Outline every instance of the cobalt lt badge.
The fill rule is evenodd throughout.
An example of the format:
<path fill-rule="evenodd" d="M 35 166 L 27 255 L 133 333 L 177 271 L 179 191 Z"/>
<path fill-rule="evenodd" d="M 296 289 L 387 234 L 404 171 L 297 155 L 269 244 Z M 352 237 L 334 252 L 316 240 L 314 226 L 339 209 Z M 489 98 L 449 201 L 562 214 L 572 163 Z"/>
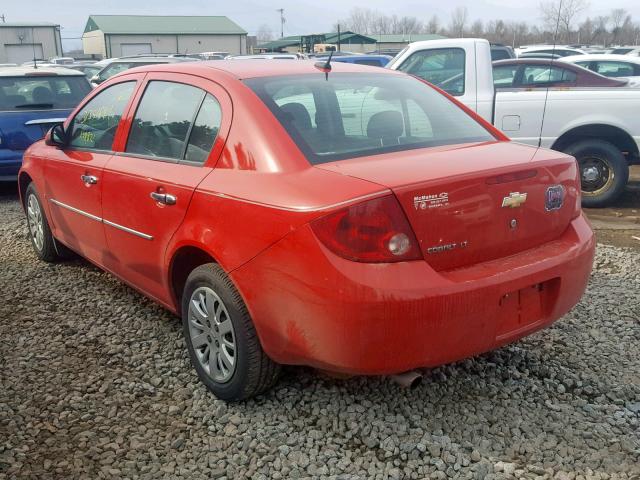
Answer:
<path fill-rule="evenodd" d="M 547 211 L 551 211 L 560 209 L 564 202 L 565 190 L 562 185 L 555 185 L 550 187 L 546 190 L 545 199 L 545 207 Z"/>

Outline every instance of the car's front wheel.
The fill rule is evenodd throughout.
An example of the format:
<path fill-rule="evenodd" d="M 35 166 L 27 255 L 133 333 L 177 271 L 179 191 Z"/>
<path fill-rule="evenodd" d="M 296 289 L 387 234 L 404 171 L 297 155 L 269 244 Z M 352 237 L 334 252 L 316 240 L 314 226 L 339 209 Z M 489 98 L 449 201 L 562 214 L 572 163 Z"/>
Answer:
<path fill-rule="evenodd" d="M 249 313 L 240 295 L 231 281 L 217 264 L 205 264 L 193 270 L 187 279 L 182 298 L 182 311 L 183 331 L 191 361 L 202 382 L 218 397 L 227 401 L 241 401 L 261 393 L 273 385 L 277 379 L 280 367 L 267 356 L 263 351 Z"/>
<path fill-rule="evenodd" d="M 40 259 L 47 262 L 53 262 L 57 261 L 61 258 L 56 249 L 55 241 L 52 235 L 48 222 L 44 213 L 38 193 L 33 183 L 30 183 L 25 192 L 25 208 L 30 239 L 35 252 Z"/>

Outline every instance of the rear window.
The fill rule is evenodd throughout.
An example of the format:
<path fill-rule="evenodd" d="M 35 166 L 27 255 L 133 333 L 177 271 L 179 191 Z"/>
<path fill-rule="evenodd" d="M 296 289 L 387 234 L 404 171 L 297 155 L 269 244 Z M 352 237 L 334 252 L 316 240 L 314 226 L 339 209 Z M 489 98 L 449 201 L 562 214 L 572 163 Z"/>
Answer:
<path fill-rule="evenodd" d="M 75 108 L 82 99 L 91 91 L 91 87 L 84 76 L 23 76 L 19 77 L 0 77 L 0 110 L 59 109 L 68 109 Z"/>
<path fill-rule="evenodd" d="M 355 157 L 451 144 L 491 141 L 495 139 L 487 130 L 439 92 L 412 77 L 386 74 L 329 74 L 326 80 L 324 74 L 278 77 L 264 77 L 245 80 L 246 84 L 260 97 L 287 131 L 312 164 L 316 164 Z"/>
<path fill-rule="evenodd" d="M 492 48 L 491 51 L 491 55 L 492 61 L 494 61 L 508 59 L 512 58 L 511 54 L 510 53 L 507 49 L 501 48 Z"/>

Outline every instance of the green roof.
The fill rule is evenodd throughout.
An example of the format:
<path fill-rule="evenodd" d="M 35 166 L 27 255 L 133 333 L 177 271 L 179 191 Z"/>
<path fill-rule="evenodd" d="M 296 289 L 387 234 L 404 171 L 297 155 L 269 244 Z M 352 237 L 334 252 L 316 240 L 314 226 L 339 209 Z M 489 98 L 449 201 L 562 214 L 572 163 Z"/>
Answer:
<path fill-rule="evenodd" d="M 124 15 L 91 15 L 88 19 L 84 33 L 99 30 L 106 34 L 217 34 L 245 34 L 248 33 L 226 16 L 168 16 Z"/>
<path fill-rule="evenodd" d="M 280 39 L 267 42 L 258 46 L 261 48 L 265 48 L 270 50 L 274 50 L 291 46 L 298 45 L 300 44 L 301 38 L 300 36 L 287 36 L 289 37 L 284 37 Z"/>
<path fill-rule="evenodd" d="M 300 45 L 301 38 L 305 36 L 296 35 L 298 36 L 289 36 L 259 45 L 260 48 L 270 50 L 276 50 L 287 47 Z M 377 43 L 375 39 L 371 37 L 362 35 L 348 31 L 340 33 L 340 42 L 346 44 L 372 44 Z M 321 43 L 336 44 L 338 40 L 338 34 L 333 32 L 328 33 L 312 34 L 312 36 L 322 37 L 324 39 Z"/>
<path fill-rule="evenodd" d="M 356 44 L 372 44 L 377 43 L 375 39 L 371 37 L 347 31 L 340 34 L 340 42 L 347 44 L 351 43 Z M 325 42 L 329 44 L 334 44 L 338 42 L 338 33 L 326 33 L 325 36 Z"/>
<path fill-rule="evenodd" d="M 446 38 L 446 37 L 440 35 L 434 34 L 373 34 L 369 36 L 376 40 L 376 42 L 381 43 L 407 43 L 419 41 L 434 40 Z"/>

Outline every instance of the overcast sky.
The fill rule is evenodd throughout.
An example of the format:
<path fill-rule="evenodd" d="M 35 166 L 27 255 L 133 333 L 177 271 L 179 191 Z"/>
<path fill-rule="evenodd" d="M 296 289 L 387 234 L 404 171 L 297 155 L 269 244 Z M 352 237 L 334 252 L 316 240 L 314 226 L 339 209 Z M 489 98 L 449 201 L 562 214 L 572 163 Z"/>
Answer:
<path fill-rule="evenodd" d="M 66 49 L 80 47 L 80 41 L 69 40 L 82 35 L 88 14 L 147 14 L 170 15 L 227 15 L 251 34 L 255 34 L 261 24 L 267 24 L 276 35 L 280 29 L 278 8 L 285 8 L 285 35 L 302 34 L 330 31 L 333 24 L 339 19 L 347 17 L 351 8 L 363 5 L 387 14 L 410 15 L 426 20 L 436 13 L 444 24 L 449 22 L 451 10 L 460 5 L 468 6 L 470 23 L 477 19 L 486 20 L 497 18 L 534 22 L 539 22 L 539 0 L 453 0 L 448 2 L 425 0 L 369 0 L 365 3 L 357 0 L 282 0 L 278 1 L 242 0 L 221 1 L 209 0 L 4 0 L 0 2 L 0 14 L 5 14 L 7 22 L 22 21 L 42 21 L 58 23 L 63 27 L 62 34 Z M 591 0 L 587 14 L 593 16 L 606 14 L 613 8 L 625 8 L 640 22 L 640 0 Z"/>

